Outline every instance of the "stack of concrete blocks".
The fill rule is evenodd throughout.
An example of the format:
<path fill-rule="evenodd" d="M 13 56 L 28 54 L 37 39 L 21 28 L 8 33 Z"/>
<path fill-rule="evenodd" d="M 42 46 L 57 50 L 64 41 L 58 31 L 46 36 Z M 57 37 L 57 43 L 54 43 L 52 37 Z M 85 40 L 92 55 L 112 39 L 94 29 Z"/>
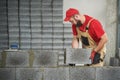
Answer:
<path fill-rule="evenodd" d="M 60 66 L 58 65 L 59 59 L 59 55 L 58 57 L 59 51 L 40 50 L 24 50 L 22 51 L 3 51 L 0 55 L 1 68 L 0 69 L 0 80 L 120 80 L 120 67 L 91 67 L 71 66 L 66 66 L 62 65 Z M 61 59 L 63 59 L 62 57 Z M 76 49 L 75 50 L 76 52 Z"/>

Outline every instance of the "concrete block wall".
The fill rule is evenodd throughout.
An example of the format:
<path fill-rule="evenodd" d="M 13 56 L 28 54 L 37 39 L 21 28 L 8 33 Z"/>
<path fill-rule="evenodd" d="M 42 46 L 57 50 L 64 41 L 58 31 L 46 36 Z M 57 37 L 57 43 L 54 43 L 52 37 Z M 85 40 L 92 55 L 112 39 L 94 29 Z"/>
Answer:
<path fill-rule="evenodd" d="M 66 65 L 68 66 L 63 65 L 59 65 L 59 59 L 65 60 L 64 59 L 66 58 L 59 57 L 59 51 L 41 50 L 24 50 L 20 51 L 20 50 L 18 51 L 3 51 L 0 55 L 1 64 L 0 73 L 0 80 L 120 80 L 120 67 L 104 66 L 106 67 L 90 67 L 72 66 Z M 78 50 L 74 49 L 77 51 L 80 51 Z M 62 53 L 61 51 L 60 56 Z M 82 51 L 81 48 L 80 50 Z"/>
<path fill-rule="evenodd" d="M 17 51 L 11 51 L 7 50 L 9 51 L 3 51 L 0 56 L 1 64 L 2 67 L 8 67 L 6 68 L 11 67 L 20 67 L 18 68 L 22 67 L 26 68 L 27 67 L 55 67 L 59 65 L 60 66 L 61 66 L 65 64 L 65 50 L 63 51 L 59 51 L 55 50 L 57 51 L 47 50 L 29 50 L 19 51 L 21 50 Z M 70 50 L 69 48 L 66 52 L 69 53 L 69 49 Z M 78 50 L 80 49 L 76 50 L 76 51 L 80 51 Z M 78 60 L 75 58 L 74 58 L 74 59 Z M 67 55 L 70 56 L 69 54 Z"/>
<path fill-rule="evenodd" d="M 60 67 L 56 68 L 0 68 L 0 80 L 120 80 L 120 67 L 96 67 L 98 68 L 92 67 Z"/>
<path fill-rule="evenodd" d="M 33 50 L 35 51 L 29 50 L 25 50 L 23 51 L 19 50 L 17 51 L 3 51 L 1 54 L 2 58 L 1 56 L 1 65 L 2 67 L 11 68 L 19 68 L 23 67 L 24 68 L 35 67 L 39 68 L 37 67 L 56 67 L 58 64 L 58 53 L 60 53 L 56 51 L 44 50 Z"/>
<path fill-rule="evenodd" d="M 90 49 L 77 49 L 67 48 L 67 49 L 63 51 L 59 51 L 55 50 L 57 51 L 53 50 L 55 51 L 49 50 L 25 50 L 21 51 L 21 50 L 16 51 L 12 50 L 12 51 L 7 50 L 2 52 L 0 56 L 0 58 L 1 66 L 6 67 L 52 67 L 50 66 L 54 67 L 62 65 L 71 63 L 76 64 L 91 63 L 91 60 L 89 59 L 91 51 Z M 119 59 L 115 57 L 111 57 L 110 62 L 110 66 L 119 66 Z"/>

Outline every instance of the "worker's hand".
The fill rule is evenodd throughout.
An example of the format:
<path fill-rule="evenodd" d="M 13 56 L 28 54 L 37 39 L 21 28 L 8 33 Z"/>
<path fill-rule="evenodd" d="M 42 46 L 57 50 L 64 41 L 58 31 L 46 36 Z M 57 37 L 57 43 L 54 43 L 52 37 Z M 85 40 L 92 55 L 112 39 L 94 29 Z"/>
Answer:
<path fill-rule="evenodd" d="M 93 61 L 91 62 L 93 62 L 96 52 L 93 50 L 91 53 L 90 59 Z"/>
<path fill-rule="evenodd" d="M 77 39 L 73 39 L 72 42 L 72 48 L 78 48 L 79 44 L 78 40 Z"/>

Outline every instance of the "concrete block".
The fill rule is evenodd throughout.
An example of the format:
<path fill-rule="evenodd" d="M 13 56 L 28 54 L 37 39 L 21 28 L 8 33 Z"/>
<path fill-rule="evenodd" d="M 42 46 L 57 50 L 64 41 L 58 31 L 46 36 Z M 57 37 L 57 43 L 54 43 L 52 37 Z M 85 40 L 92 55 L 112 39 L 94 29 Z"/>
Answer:
<path fill-rule="evenodd" d="M 34 52 L 33 50 L 34 56 L 35 58 L 33 63 L 33 67 L 54 67 L 58 65 L 58 52 L 54 51 L 46 50 L 35 50 Z"/>
<path fill-rule="evenodd" d="M 120 80 L 120 67 L 105 67 L 101 68 L 97 68 L 96 71 L 96 80 Z"/>
<path fill-rule="evenodd" d="M 67 68 L 63 67 L 65 68 L 61 67 L 59 68 L 45 68 L 44 73 L 44 80 L 69 80 L 69 68 Z"/>
<path fill-rule="evenodd" d="M 6 67 L 29 67 L 29 55 L 27 51 L 7 51 L 9 52 L 5 52 L 7 53 L 6 62 Z"/>
<path fill-rule="evenodd" d="M 0 80 L 15 80 L 15 68 L 0 68 Z"/>
<path fill-rule="evenodd" d="M 90 64 L 91 62 L 91 60 L 89 58 L 91 53 L 91 49 L 77 49 L 70 48 L 66 49 L 66 64 Z"/>
<path fill-rule="evenodd" d="M 95 77 L 96 73 L 96 69 L 91 67 L 71 67 L 69 71 L 70 71 L 69 74 L 70 79 L 68 80 L 96 80 Z"/>
<path fill-rule="evenodd" d="M 111 57 L 110 60 L 110 66 L 119 66 L 119 59 L 114 57 Z"/>
<path fill-rule="evenodd" d="M 59 60 L 58 65 L 61 66 L 65 65 L 64 62 L 65 61 L 60 61 Z"/>
<path fill-rule="evenodd" d="M 43 80 L 42 77 L 42 69 L 36 68 L 16 68 L 16 80 Z"/>
<path fill-rule="evenodd" d="M 59 52 L 59 56 L 58 65 L 60 66 L 66 64 L 64 63 L 65 61 L 65 57 L 64 52 Z"/>

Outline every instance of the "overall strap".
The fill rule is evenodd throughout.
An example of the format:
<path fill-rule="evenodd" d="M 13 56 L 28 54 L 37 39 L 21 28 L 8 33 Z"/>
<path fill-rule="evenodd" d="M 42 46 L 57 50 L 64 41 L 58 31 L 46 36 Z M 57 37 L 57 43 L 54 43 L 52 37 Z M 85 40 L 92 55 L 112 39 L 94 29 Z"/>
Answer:
<path fill-rule="evenodd" d="M 89 28 L 90 23 L 95 19 L 93 18 L 91 19 L 90 19 L 86 27 L 86 30 L 90 29 Z"/>

